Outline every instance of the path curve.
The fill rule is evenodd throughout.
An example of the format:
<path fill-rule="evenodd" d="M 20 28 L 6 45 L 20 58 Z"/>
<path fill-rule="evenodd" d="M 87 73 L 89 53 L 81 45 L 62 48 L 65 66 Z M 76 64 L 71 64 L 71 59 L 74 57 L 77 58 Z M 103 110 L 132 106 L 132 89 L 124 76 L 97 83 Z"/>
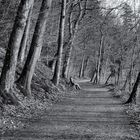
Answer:
<path fill-rule="evenodd" d="M 8 135 L 3 136 L 2 140 L 66 140 L 122 140 L 139 140 L 139 138 L 137 137 L 135 128 L 134 128 L 132 119 L 127 116 L 122 105 L 120 100 L 113 97 L 111 93 L 110 94 L 106 88 L 100 88 L 94 87 L 89 83 L 80 83 L 82 90 L 80 90 L 79 94 L 75 95 L 68 95 L 64 96 L 62 100 L 56 103 L 52 108 L 52 109 L 47 112 L 45 116 L 42 116 L 40 120 L 33 120 L 30 126 L 23 130 L 19 130 Z"/>

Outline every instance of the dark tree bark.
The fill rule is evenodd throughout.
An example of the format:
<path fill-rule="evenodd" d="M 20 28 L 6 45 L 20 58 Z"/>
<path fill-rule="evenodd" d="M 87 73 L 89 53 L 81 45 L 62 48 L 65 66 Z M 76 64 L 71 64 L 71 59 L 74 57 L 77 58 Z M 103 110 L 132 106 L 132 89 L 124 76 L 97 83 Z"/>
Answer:
<path fill-rule="evenodd" d="M 105 83 L 105 85 L 108 84 L 109 79 L 112 77 L 112 74 L 110 74 L 107 79 Z"/>
<path fill-rule="evenodd" d="M 12 91 L 13 91 L 13 86 L 15 78 L 15 73 L 16 69 L 17 61 L 18 54 L 21 42 L 24 33 L 25 25 L 26 27 L 26 22 L 28 18 L 29 10 L 30 12 L 30 7 L 33 5 L 34 1 L 35 0 L 21 0 L 18 10 L 14 25 L 9 41 L 4 62 L 4 66 L 3 66 L 1 75 L 0 80 L 0 93 L 4 100 L 11 100 L 12 103 L 17 104 L 17 99 Z"/>
<path fill-rule="evenodd" d="M 48 67 L 51 68 L 52 72 L 54 72 L 55 65 L 56 61 L 55 59 L 51 60 L 50 60 L 48 64 Z"/>
<path fill-rule="evenodd" d="M 30 9 L 30 11 L 28 15 L 28 18 L 26 22 L 26 26 L 24 32 L 21 43 L 18 56 L 18 62 L 21 63 L 24 61 L 26 49 L 28 39 L 30 28 L 31 18 L 33 6 L 33 4 Z"/>
<path fill-rule="evenodd" d="M 137 91 L 140 81 L 140 72 L 139 72 L 135 83 L 133 87 L 132 91 L 128 100 L 127 100 L 125 104 L 131 103 L 135 103 L 136 105 L 136 99 Z"/>
<path fill-rule="evenodd" d="M 61 12 L 59 26 L 58 40 L 57 44 L 58 42 L 58 48 L 57 53 L 56 57 L 57 56 L 55 68 L 54 73 L 52 80 L 52 82 L 56 85 L 60 84 L 59 83 L 61 71 L 62 60 L 63 46 L 64 34 L 65 22 L 66 6 L 66 0 L 62 0 L 61 7 Z"/>
<path fill-rule="evenodd" d="M 28 54 L 27 59 L 22 72 L 20 77 L 17 82 L 18 84 L 22 85 L 24 94 L 26 96 L 31 96 L 31 82 L 34 72 L 37 61 L 40 56 L 40 55 L 42 48 L 43 41 L 45 29 L 46 29 L 46 24 L 48 17 L 52 1 L 53 0 L 43 0 L 42 3 L 39 14 L 35 29 L 33 37 L 31 44 L 31 46 Z"/>

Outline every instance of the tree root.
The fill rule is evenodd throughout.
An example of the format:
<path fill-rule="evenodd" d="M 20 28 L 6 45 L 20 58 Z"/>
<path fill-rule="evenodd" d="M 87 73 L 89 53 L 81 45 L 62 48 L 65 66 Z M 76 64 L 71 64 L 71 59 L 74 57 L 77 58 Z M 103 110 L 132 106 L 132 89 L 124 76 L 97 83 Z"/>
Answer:
<path fill-rule="evenodd" d="M 20 104 L 19 100 L 16 96 L 12 90 L 11 89 L 9 93 L 4 90 L 2 90 L 4 91 L 0 90 L 0 93 L 2 104 L 6 104 L 19 105 Z"/>
<path fill-rule="evenodd" d="M 125 102 L 123 103 L 124 105 L 129 104 L 136 104 L 136 99 L 130 98 Z"/>

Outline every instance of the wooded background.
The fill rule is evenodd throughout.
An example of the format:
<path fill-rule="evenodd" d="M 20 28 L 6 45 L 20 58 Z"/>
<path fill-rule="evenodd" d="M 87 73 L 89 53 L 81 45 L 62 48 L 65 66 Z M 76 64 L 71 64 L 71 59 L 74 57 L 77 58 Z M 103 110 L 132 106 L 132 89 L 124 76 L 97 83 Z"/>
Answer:
<path fill-rule="evenodd" d="M 55 86 L 59 86 L 61 79 L 65 79 L 67 81 L 71 81 L 70 78 L 80 78 L 91 79 L 92 84 L 100 84 L 113 85 L 124 91 L 131 93 L 133 100 L 134 99 L 138 88 L 140 67 L 140 8 L 139 4 L 136 0 L 132 3 L 120 1 L 118 3 L 110 5 L 108 1 L 104 2 L 96 0 L 57 0 L 59 1 L 51 0 L 18 0 L 14 1 L 6 0 L 0 0 L 1 7 L 0 12 L 0 60 L 1 75 L 0 82 L 0 93 L 2 98 L 2 102 L 6 103 L 11 102 L 18 105 L 18 100 L 15 94 L 15 85 L 19 87 L 24 96 L 32 96 L 31 85 L 33 76 L 35 76 L 34 72 L 39 62 L 43 62 L 44 65 L 48 67 L 49 70 L 44 72 L 47 73 L 52 72 L 52 77 L 48 80 Z"/>

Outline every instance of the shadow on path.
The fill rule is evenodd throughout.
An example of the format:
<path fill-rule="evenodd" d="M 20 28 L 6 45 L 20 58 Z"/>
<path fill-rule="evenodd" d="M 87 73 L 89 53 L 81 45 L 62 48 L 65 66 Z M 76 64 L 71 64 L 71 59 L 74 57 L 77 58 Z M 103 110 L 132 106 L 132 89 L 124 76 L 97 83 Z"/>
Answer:
<path fill-rule="evenodd" d="M 32 120 L 30 126 L 23 130 L 19 130 L 7 133 L 3 135 L 2 140 L 66 140 L 64 139 L 71 140 L 139 140 L 131 118 L 128 117 L 124 110 L 124 106 L 121 105 L 121 101 L 118 99 L 113 97 L 109 91 L 106 88 L 96 87 L 87 82 L 81 82 L 80 85 L 82 89 L 77 95 L 72 95 L 68 97 L 66 96 L 60 101 L 55 104 L 47 113 L 38 120 Z"/>

